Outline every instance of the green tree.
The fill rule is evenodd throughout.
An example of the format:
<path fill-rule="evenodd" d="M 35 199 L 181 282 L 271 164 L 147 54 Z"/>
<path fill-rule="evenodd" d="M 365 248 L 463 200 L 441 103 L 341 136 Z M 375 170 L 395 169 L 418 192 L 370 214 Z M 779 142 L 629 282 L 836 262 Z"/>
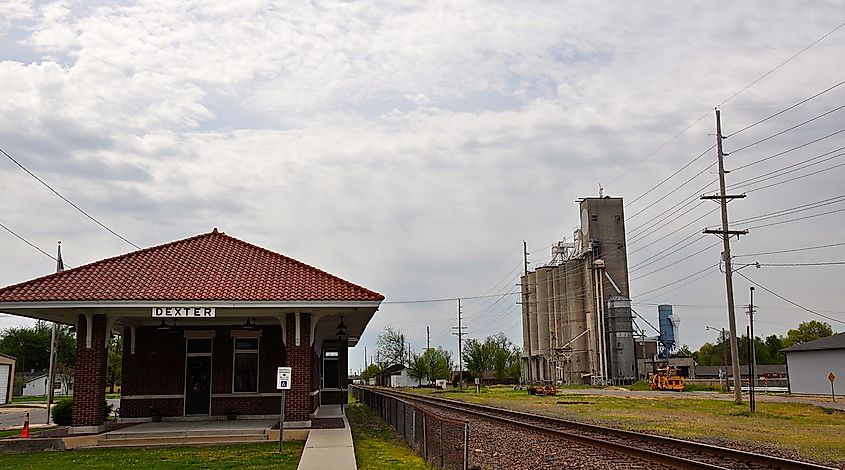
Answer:
<path fill-rule="evenodd" d="M 404 335 L 401 331 L 388 325 L 379 336 L 377 342 L 377 361 L 382 369 L 397 364 L 406 365 L 407 348 Z"/>
<path fill-rule="evenodd" d="M 428 364 L 423 357 L 423 355 L 412 353 L 409 363 L 407 367 L 408 373 L 411 378 L 417 379 L 420 385 L 422 384 L 422 379 L 424 378 L 428 379 L 430 373 Z"/>
<path fill-rule="evenodd" d="M 826 337 L 831 336 L 833 333 L 831 326 L 825 322 L 821 322 L 814 320 L 807 322 L 803 322 L 795 329 L 791 329 L 787 331 L 787 335 L 782 342 L 784 347 L 789 347 Z"/>
<path fill-rule="evenodd" d="M 770 363 L 780 365 L 785 364 L 785 355 L 779 351 L 784 348 L 783 341 L 783 337 L 775 335 L 770 335 L 765 340 L 765 346 L 768 351 L 770 357 L 772 362 Z"/>
<path fill-rule="evenodd" d="M 493 371 L 497 379 L 518 378 L 520 374 L 520 350 L 510 342 L 505 334 L 501 332 L 493 336 L 489 336 L 482 342 L 476 339 L 470 339 L 465 342 L 462 354 L 463 361 L 471 377 L 480 377 L 483 371 Z"/>
<path fill-rule="evenodd" d="M 429 380 L 432 381 L 439 379 L 450 379 L 452 371 L 454 367 L 454 363 L 450 352 L 439 347 L 436 349 L 430 348 L 425 351 L 421 357 L 421 359 L 429 369 Z"/>
<path fill-rule="evenodd" d="M 18 366 L 21 371 L 44 371 L 49 368 L 50 356 L 50 342 L 52 331 L 52 323 L 37 320 L 35 326 L 7 328 L 0 333 L 0 353 L 12 356 L 17 359 Z M 72 369 L 75 362 L 75 337 L 70 331 L 70 326 L 60 325 L 57 329 L 57 350 L 56 355 L 57 369 Z"/>
<path fill-rule="evenodd" d="M 120 384 L 121 380 L 122 372 L 123 344 L 123 338 L 119 336 L 115 336 L 110 339 L 108 346 L 108 356 L 106 381 L 109 386 L 110 392 L 114 393 L 115 386 Z"/>
<path fill-rule="evenodd" d="M 383 370 L 376 364 L 371 364 L 362 372 L 361 377 L 364 381 L 368 381 L 370 379 L 374 377 Z"/>

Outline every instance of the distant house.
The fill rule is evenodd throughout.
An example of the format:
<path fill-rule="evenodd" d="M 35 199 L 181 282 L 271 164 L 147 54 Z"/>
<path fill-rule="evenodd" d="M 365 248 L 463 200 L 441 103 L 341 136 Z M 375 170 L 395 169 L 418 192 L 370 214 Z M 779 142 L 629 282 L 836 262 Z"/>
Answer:
<path fill-rule="evenodd" d="M 23 388 L 22 396 L 46 396 L 48 388 L 48 374 L 42 374 L 32 378 L 25 382 Z M 73 378 L 64 374 L 56 374 L 54 385 L 54 395 L 68 395 L 73 393 Z"/>
<path fill-rule="evenodd" d="M 15 358 L 7 355 L 0 354 L 0 405 L 12 402 L 12 397 L 14 381 L 15 366 L 16 362 Z"/>
<path fill-rule="evenodd" d="M 780 350 L 786 355 L 788 374 L 789 393 L 817 395 L 831 395 L 831 382 L 828 375 L 832 374 L 836 377 L 833 383 L 835 395 L 845 395 L 845 332 L 794 346 Z"/>
<path fill-rule="evenodd" d="M 414 387 L 419 385 L 419 381 L 410 377 L 407 368 L 401 364 L 395 364 L 388 367 L 377 375 L 375 379 L 375 384 L 379 386 L 399 388 L 406 387 Z"/>

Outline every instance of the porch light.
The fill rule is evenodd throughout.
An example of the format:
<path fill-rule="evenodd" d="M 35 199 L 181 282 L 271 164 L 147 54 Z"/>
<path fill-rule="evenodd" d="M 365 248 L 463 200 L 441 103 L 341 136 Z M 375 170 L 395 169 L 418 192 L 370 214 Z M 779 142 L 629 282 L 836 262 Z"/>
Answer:
<path fill-rule="evenodd" d="M 338 340 L 342 342 L 347 340 L 348 339 L 347 332 L 347 327 L 344 322 L 344 318 L 342 314 L 341 317 L 341 321 L 337 328 L 337 336 Z"/>
<path fill-rule="evenodd" d="M 162 319 L 160 324 L 155 328 L 158 330 L 163 330 L 161 331 L 173 329 L 172 328 L 172 326 L 167 324 L 165 320 L 166 319 Z"/>
<path fill-rule="evenodd" d="M 243 329 L 248 330 L 253 330 L 257 329 L 257 326 L 255 322 L 255 319 L 250 319 L 248 318 L 242 326 Z"/>

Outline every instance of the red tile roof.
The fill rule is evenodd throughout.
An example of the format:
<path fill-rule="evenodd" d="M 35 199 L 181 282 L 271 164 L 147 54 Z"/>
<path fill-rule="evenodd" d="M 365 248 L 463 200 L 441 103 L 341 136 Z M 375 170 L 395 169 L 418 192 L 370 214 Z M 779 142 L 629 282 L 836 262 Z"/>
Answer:
<path fill-rule="evenodd" d="M 382 295 L 290 258 L 226 235 L 215 228 L 212 232 L 103 260 L 0 289 L 0 302 L 131 301 L 379 301 L 385 299 Z"/>

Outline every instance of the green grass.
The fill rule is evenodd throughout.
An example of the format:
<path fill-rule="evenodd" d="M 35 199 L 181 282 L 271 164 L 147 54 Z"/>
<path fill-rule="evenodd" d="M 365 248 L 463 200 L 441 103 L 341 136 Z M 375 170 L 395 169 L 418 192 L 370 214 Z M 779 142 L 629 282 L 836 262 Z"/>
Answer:
<path fill-rule="evenodd" d="M 117 449 L 85 450 L 2 455 L 2 468 L 6 470 L 17 469 L 56 468 L 114 469 L 131 468 L 154 469 L 259 469 L 263 468 L 284 469 L 296 469 L 304 446 L 304 441 L 285 442 L 283 454 L 277 453 L 278 443 L 202 447 L 184 447 L 160 449 Z"/>
<path fill-rule="evenodd" d="M 12 399 L 12 403 L 42 403 L 46 404 L 47 400 L 47 396 L 13 396 Z M 53 401 L 54 403 L 62 399 L 68 398 L 72 398 L 72 395 L 55 395 Z"/>
<path fill-rule="evenodd" d="M 679 438 L 712 441 L 725 439 L 739 443 L 754 443 L 779 448 L 795 450 L 801 458 L 825 462 L 845 463 L 845 413 L 838 411 L 833 412 L 817 406 L 798 403 L 782 403 L 757 400 L 757 413 L 750 415 L 747 405 L 735 405 L 733 401 L 698 397 L 687 393 L 669 397 L 664 393 L 621 397 L 579 393 L 573 394 L 560 393 L 557 397 L 529 396 L 526 391 L 493 386 L 478 394 L 447 391 L 415 390 L 422 393 L 561 417 L 596 422 L 615 427 L 639 431 L 650 431 Z"/>
<path fill-rule="evenodd" d="M 360 470 L 367 470 L 394 469 L 398 468 L 412 470 L 427 470 L 432 468 L 425 463 L 392 429 L 389 425 L 360 403 L 352 403 L 347 407 L 346 412 L 352 431 L 357 465 Z"/>
<path fill-rule="evenodd" d="M 14 430 L 4 430 L 0 431 L 0 439 L 8 437 L 15 437 L 19 436 L 21 431 L 18 429 Z M 36 434 L 40 432 L 55 429 L 55 427 L 50 427 L 48 428 L 40 428 L 30 429 L 30 435 L 34 436 Z"/>

